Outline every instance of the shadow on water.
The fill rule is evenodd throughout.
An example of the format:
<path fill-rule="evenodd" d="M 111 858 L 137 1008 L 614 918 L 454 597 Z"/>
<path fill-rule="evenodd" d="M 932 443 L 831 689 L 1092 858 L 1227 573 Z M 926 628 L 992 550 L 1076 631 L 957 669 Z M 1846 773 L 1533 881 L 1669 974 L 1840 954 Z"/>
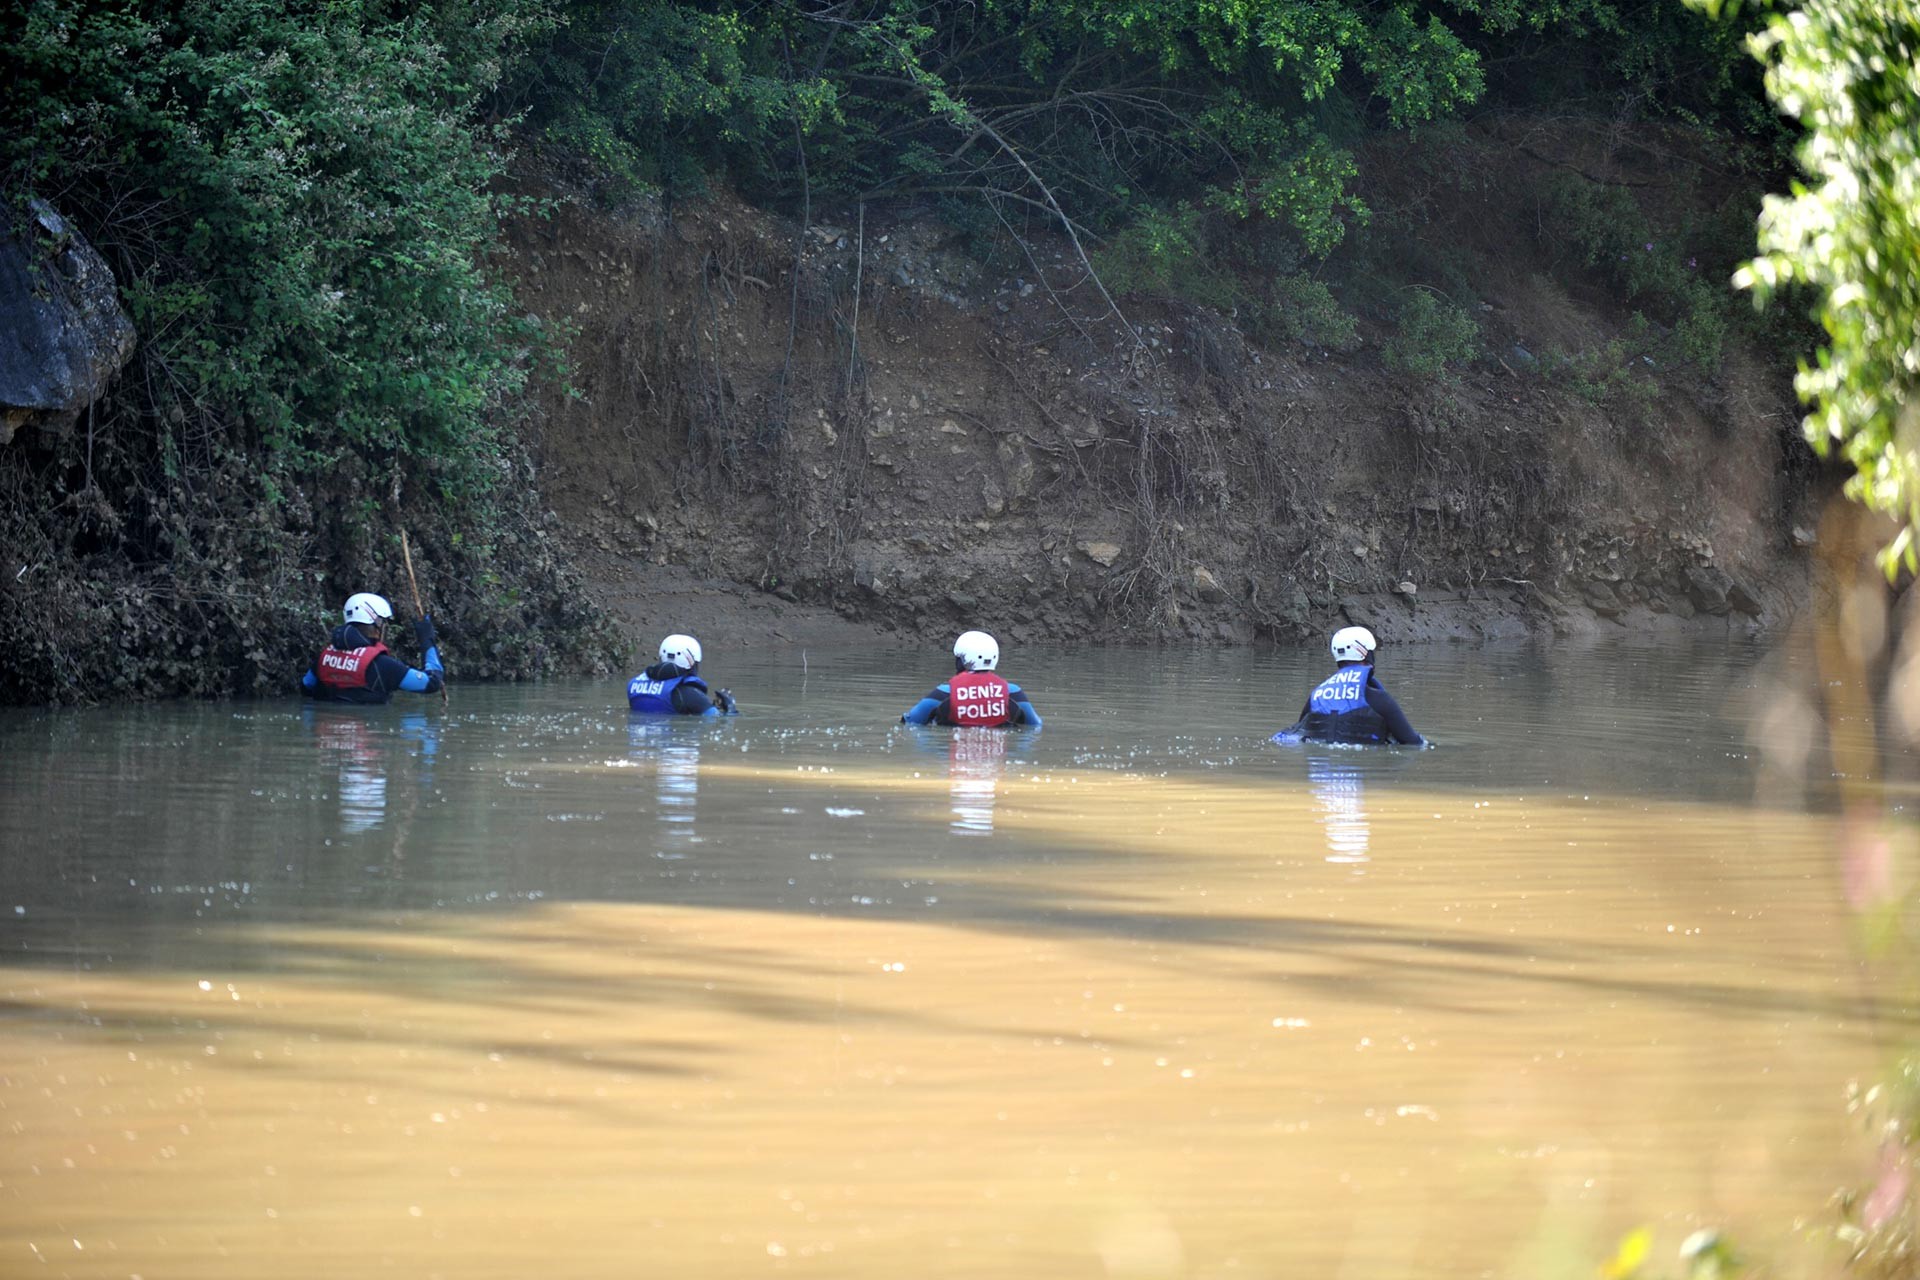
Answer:
<path fill-rule="evenodd" d="M 748 709 L 731 721 L 632 719 L 612 683 L 455 690 L 451 702 L 334 713 L 281 701 L 0 716 L 0 1108 L 9 1126 L 0 1258 L 63 1247 L 53 1274 L 250 1276 L 308 1261 L 317 1273 L 628 1274 L 757 1275 L 791 1257 L 838 1275 L 1586 1275 L 1632 1224 L 1707 1203 L 1739 1232 L 1801 1212 L 1847 1172 L 1833 1090 L 1910 1011 L 1881 1008 L 1850 954 L 1825 793 L 1777 788 L 1747 729 L 1771 675 L 1744 649 L 1687 651 L 1409 650 L 1384 675 L 1440 751 L 1369 752 L 1268 746 L 1321 668 L 1315 654 L 1009 653 L 1008 666 L 1048 719 L 1039 734 L 908 730 L 895 719 L 936 677 L 920 656 L 712 663 Z"/>
<path fill-rule="evenodd" d="M 1266 654 L 1184 661 L 1137 651 L 1032 654 L 1019 673 L 1049 720 L 1042 734 L 908 729 L 888 722 L 924 685 L 904 658 L 886 676 L 767 665 L 728 676 L 748 697 L 748 715 L 728 722 L 649 720 L 606 709 L 610 688 L 575 685 L 461 691 L 451 707 L 331 710 L 280 703 L 171 705 L 15 716 L 0 723 L 7 886 L 0 913 L 0 965 L 43 969 L 354 975 L 387 988 L 479 1003 L 592 997 L 632 1005 L 721 1000 L 746 1017 L 806 1022 L 846 1012 L 753 989 L 762 955 L 734 957 L 720 991 L 626 978 L 595 992 L 592 975 L 546 976 L 526 963 L 530 940 L 454 960 L 382 954 L 379 939 L 462 915 L 483 935 L 487 919 L 557 903 L 611 903 L 913 923 L 1026 938 L 1083 938 L 1170 949 L 1165 964 L 1204 967 L 1205 948 L 1333 960 L 1331 970 L 1275 978 L 1358 1001 L 1445 1008 L 1454 979 L 1495 974 L 1515 990 L 1558 990 L 1763 1014 L 1863 1015 L 1859 997 L 1676 976 L 1670 983 L 1604 971 L 1661 955 L 1655 944 L 1546 927 L 1505 936 L 1480 912 L 1391 919 L 1409 877 L 1459 898 L 1659 893 L 1666 884 L 1725 875 L 1738 855 L 1769 857 L 1744 709 L 1763 680 L 1754 651 L 1557 653 L 1527 648 L 1401 652 L 1384 671 L 1441 750 L 1425 753 L 1272 748 L 1264 742 L 1319 670 L 1315 658 Z M 303 927 L 365 934 L 352 944 L 303 936 Z M 1590 821 L 1605 829 L 1576 857 L 1566 852 Z M 1759 902 L 1778 887 L 1762 872 L 1745 891 Z M 1649 852 L 1690 825 L 1702 840 Z"/>

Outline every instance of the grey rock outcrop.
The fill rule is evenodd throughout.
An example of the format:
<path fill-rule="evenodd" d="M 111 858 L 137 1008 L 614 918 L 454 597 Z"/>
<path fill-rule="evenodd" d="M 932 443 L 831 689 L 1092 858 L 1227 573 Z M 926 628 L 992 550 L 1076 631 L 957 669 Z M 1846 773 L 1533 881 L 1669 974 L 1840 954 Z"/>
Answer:
<path fill-rule="evenodd" d="M 1730 611 L 1729 592 L 1734 584 L 1729 576 L 1717 567 L 1709 565 L 1690 567 L 1685 574 L 1685 585 L 1692 603 L 1701 612 L 1719 616 L 1725 615 Z"/>
<path fill-rule="evenodd" d="M 1589 605 L 1597 615 L 1607 618 L 1618 618 L 1626 606 L 1613 586 L 1606 581 L 1597 579 L 1584 585 L 1583 596 Z"/>
<path fill-rule="evenodd" d="M 121 305 L 112 273 L 101 255 L 51 207 L 36 199 L 30 206 L 31 218 L 9 234 L 0 234 L 0 445 L 9 442 L 21 426 L 67 430 L 86 407 L 99 397 L 132 354 L 137 339 L 133 323 Z"/>
<path fill-rule="evenodd" d="M 1215 574 L 1205 566 L 1195 565 L 1192 569 L 1192 580 L 1195 593 L 1202 601 L 1216 604 L 1224 602 L 1229 598 L 1228 593 Z"/>

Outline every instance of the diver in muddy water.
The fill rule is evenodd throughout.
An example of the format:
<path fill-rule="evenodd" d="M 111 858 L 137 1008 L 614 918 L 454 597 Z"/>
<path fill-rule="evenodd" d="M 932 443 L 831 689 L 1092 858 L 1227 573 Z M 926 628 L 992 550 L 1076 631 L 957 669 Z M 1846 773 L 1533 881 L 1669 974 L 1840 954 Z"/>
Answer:
<path fill-rule="evenodd" d="M 1375 671 L 1378 642 L 1368 629 L 1351 625 L 1332 634 L 1331 651 L 1338 668 L 1311 692 L 1296 724 L 1272 736 L 1275 743 L 1319 742 L 1358 745 L 1429 745 L 1410 723 L 1395 699 L 1382 686 Z"/>
<path fill-rule="evenodd" d="M 953 647 L 956 677 L 935 687 L 901 717 L 902 722 L 914 725 L 938 724 L 942 725 L 992 727 L 1011 726 L 1039 728 L 1043 722 L 1024 691 L 995 673 L 1000 651 L 994 638 L 983 631 L 968 631 L 958 637 Z"/>
<path fill-rule="evenodd" d="M 703 654 L 699 642 L 689 635 L 673 634 L 663 639 L 658 650 L 658 661 L 633 678 L 627 688 L 630 710 L 636 713 L 694 715 L 698 716 L 732 714 L 737 711 L 736 702 L 728 689 L 711 690 L 698 671 Z"/>
<path fill-rule="evenodd" d="M 437 637 L 430 615 L 422 615 L 414 624 L 416 639 L 424 652 L 424 669 L 411 668 L 390 653 L 384 643 L 386 627 L 394 615 L 388 600 L 372 593 L 356 593 L 345 602 L 343 625 L 335 629 L 328 644 L 302 679 L 302 694 L 317 700 L 358 704 L 385 704 L 396 690 L 429 694 L 442 688 L 445 674 L 437 649 Z"/>

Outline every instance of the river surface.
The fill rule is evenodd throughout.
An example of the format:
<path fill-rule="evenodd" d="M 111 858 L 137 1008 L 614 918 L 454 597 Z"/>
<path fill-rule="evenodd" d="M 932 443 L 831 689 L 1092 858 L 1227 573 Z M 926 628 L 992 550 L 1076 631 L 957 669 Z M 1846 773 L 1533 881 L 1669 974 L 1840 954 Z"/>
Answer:
<path fill-rule="evenodd" d="M 1863 977 L 1841 879 L 1831 772 L 1790 699 L 1819 684 L 1787 658 L 1744 648 L 1389 648 L 1380 671 L 1436 751 L 1272 747 L 1324 666 L 1317 652 L 1009 651 L 1005 665 L 1047 718 L 1040 733 L 906 729 L 893 721 L 948 665 L 938 652 L 736 653 L 709 639 L 710 670 L 746 710 L 728 722 L 630 720 L 618 681 L 475 688 L 374 710 L 319 710 L 291 700 L 0 714 L 0 1276 L 863 1277 L 1590 1277 L 1633 1228 L 1651 1227 L 1662 1274 L 1689 1231 L 1713 1225 L 1790 1276 L 1824 1265 L 1800 1244 L 1836 1189 L 1872 1177 L 1845 1087 L 1881 1069 L 1894 1018 Z"/>

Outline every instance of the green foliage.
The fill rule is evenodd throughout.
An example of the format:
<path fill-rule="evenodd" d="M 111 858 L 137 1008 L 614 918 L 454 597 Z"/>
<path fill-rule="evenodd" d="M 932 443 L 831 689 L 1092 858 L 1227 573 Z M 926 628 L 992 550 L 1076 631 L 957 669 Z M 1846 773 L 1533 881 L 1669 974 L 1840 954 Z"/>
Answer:
<path fill-rule="evenodd" d="M 1364 203 L 1348 189 L 1358 171 L 1352 155 L 1302 127 L 1294 129 L 1297 145 L 1289 150 L 1285 144 L 1274 145 L 1269 162 L 1240 190 L 1219 187 L 1213 194 L 1213 203 L 1243 216 L 1258 212 L 1285 225 L 1298 239 L 1305 252 L 1315 257 L 1326 257 L 1344 240 L 1350 223 L 1365 224 L 1370 214 Z"/>
<path fill-rule="evenodd" d="M 1769 197 L 1760 222 L 1759 254 L 1736 278 L 1762 301 L 1790 282 L 1816 290 L 1828 342 L 1811 364 L 1802 364 L 1796 387 L 1813 408 L 1805 423 L 1809 439 L 1822 451 L 1837 448 L 1856 470 L 1849 492 L 1900 521 L 1901 531 L 1887 551 L 1887 564 L 1920 568 L 1920 0 L 1810 0 L 1787 13 L 1773 12 L 1751 46 L 1766 65 L 1766 86 L 1775 104 L 1805 127 L 1798 163 L 1809 181 L 1785 197 Z M 1717 0 L 1693 0 L 1717 12 Z"/>
<path fill-rule="evenodd" d="M 771 31 L 738 12 L 678 4 L 572 3 L 513 71 L 513 82 L 503 90 L 503 100 L 531 99 L 551 140 L 597 163 L 613 182 L 615 194 L 644 189 L 699 189 L 709 171 L 724 165 L 728 149 L 774 138 L 796 121 L 804 131 L 836 112 L 835 85 L 819 77 L 796 81 L 779 74 L 771 58 Z"/>
<path fill-rule="evenodd" d="M 1326 349 L 1347 350 L 1355 346 L 1358 318 L 1342 307 L 1324 281 L 1296 269 L 1300 257 L 1273 239 L 1227 223 L 1222 217 L 1183 205 L 1171 210 L 1146 208 L 1093 257 L 1095 266 L 1115 293 L 1152 293 L 1244 315 L 1248 329 L 1265 341 L 1302 342 Z"/>
<path fill-rule="evenodd" d="M 1620 111 L 1622 119 L 1650 116 L 1721 130 L 1763 143 L 1762 151 L 1773 152 L 1784 144 L 1787 135 L 1761 95 L 1758 72 L 1744 52 L 1744 29 L 1738 24 L 1703 24 L 1680 3 L 1638 3 L 1633 0 L 1574 0 L 1541 4 L 1530 0 L 1493 0 L 1485 4 L 1461 4 L 1479 15 L 1486 35 L 1481 51 L 1489 72 L 1488 96 L 1516 106 L 1561 112 L 1571 106 Z"/>
<path fill-rule="evenodd" d="M 1549 354 L 1541 361 L 1544 373 L 1563 382 L 1573 393 L 1589 403 L 1609 410 L 1615 417 L 1639 425 L 1647 425 L 1661 390 L 1654 376 L 1660 366 L 1655 354 L 1660 348 L 1660 339 L 1642 313 L 1634 312 L 1623 334 L 1610 339 L 1599 347 L 1568 355 Z"/>
<path fill-rule="evenodd" d="M 1395 333 L 1384 344 L 1383 356 L 1389 368 L 1424 379 L 1442 379 L 1449 375 L 1449 366 L 1467 363 L 1479 353 L 1479 329 L 1466 309 L 1439 294 L 1417 287 L 1410 292 L 1397 313 Z"/>
<path fill-rule="evenodd" d="M 1339 97 L 1395 127 L 1436 118 L 1474 101 L 1484 86 L 1478 54 L 1441 9 L 1373 5 L 1360 0 L 1004 0 L 946 9 L 911 0 L 888 0 L 856 11 L 777 0 L 621 4 L 568 2 L 499 95 L 553 138 L 593 157 L 620 186 L 684 187 L 719 169 L 755 197 L 795 203 L 822 194 L 855 199 L 918 198 L 987 205 L 996 226 L 1016 234 L 1067 221 L 1094 237 L 1117 232 L 1149 211 L 1209 208 L 1286 225 L 1312 256 L 1328 254 L 1366 213 L 1350 191 L 1355 161 L 1318 126 L 1322 104 Z M 1109 246 L 1110 257 L 1143 265 L 1165 257 L 1167 226 L 1143 225 L 1135 242 Z M 1471 31 L 1476 6 L 1459 4 Z"/>
<path fill-rule="evenodd" d="M 1734 291 L 1713 282 L 1727 279 L 1723 256 L 1709 250 L 1710 230 L 1686 226 L 1670 232 L 1659 231 L 1628 189 L 1564 174 L 1547 182 L 1541 196 L 1543 229 L 1553 241 L 1573 245 L 1585 263 L 1620 290 L 1624 299 L 1647 309 L 1673 331 L 1676 355 L 1708 373 L 1717 367 L 1733 316 Z"/>
<path fill-rule="evenodd" d="M 1684 287 L 1682 313 L 1674 328 L 1674 341 L 1680 356 L 1700 370 L 1710 372 L 1718 365 L 1729 329 L 1723 293 L 1693 279 Z"/>
<path fill-rule="evenodd" d="M 1418 23 L 1411 7 L 1294 0 L 1253 0 L 1232 4 L 1203 0 L 1005 0 L 987 9 L 1009 28 L 1020 30 L 1024 59 L 1031 67 L 1054 61 L 1062 48 L 1105 47 L 1166 75 L 1198 79 L 1210 74 L 1246 80 L 1277 79 L 1308 101 L 1333 92 L 1343 72 L 1358 68 L 1397 124 L 1424 119 L 1472 101 L 1478 89 L 1477 58 L 1435 14 Z"/>
<path fill-rule="evenodd" d="M 1340 304 L 1323 280 L 1301 273 L 1281 277 L 1274 285 L 1274 297 L 1266 312 L 1269 319 L 1267 327 L 1287 339 L 1337 351 L 1351 350 L 1357 342 L 1357 318 Z"/>
<path fill-rule="evenodd" d="M 287 6 L 256 0 L 204 0 L 161 8 L 39 0 L 9 18 L 3 32 L 16 88 L 0 107 L 0 162 L 12 199 L 45 190 L 117 256 L 116 269 L 154 371 L 152 413 L 207 413 L 246 422 L 276 467 L 318 474 L 349 450 L 388 466 L 412 460 L 451 496 L 480 496 L 496 482 L 501 408 L 523 384 L 527 343 L 505 289 L 488 280 L 481 260 L 503 203 L 488 193 L 502 163 L 492 136 L 471 123 L 480 83 L 539 14 L 532 6 L 410 11 L 397 18 L 375 0 Z"/>
<path fill-rule="evenodd" d="M 1229 310 L 1239 297 L 1235 282 L 1208 256 L 1203 212 L 1184 204 L 1168 211 L 1147 206 L 1094 257 L 1094 265 L 1115 293 L 1156 293 Z"/>
<path fill-rule="evenodd" d="M 596 158 L 620 190 L 643 185 L 671 192 L 721 171 L 750 197 L 794 207 L 821 200 L 930 200 L 985 253 L 991 239 L 1073 227 L 1117 290 L 1153 289 L 1213 305 L 1250 307 L 1259 326 L 1289 327 L 1287 306 L 1245 271 L 1218 214 L 1261 238 L 1283 230 L 1304 259 L 1326 258 L 1368 221 L 1351 145 L 1371 131 L 1438 123 L 1489 93 L 1489 57 L 1541 73 L 1577 64 L 1582 94 L 1617 94 L 1688 119 L 1728 119 L 1752 77 L 1732 35 L 1712 31 L 1677 8 L 1604 0 L 1442 0 L 1421 5 L 1342 0 L 1002 0 L 958 7 L 888 0 L 857 8 L 782 0 L 559 1 L 558 18 L 499 95 L 553 137 Z M 1683 279 L 1686 254 L 1663 253 L 1664 278 L 1636 282 L 1629 297 L 1678 331 L 1692 359 L 1711 364 L 1726 325 L 1709 294 Z M 1424 279 L 1464 298 L 1461 280 L 1396 269 L 1384 282 Z M 1592 229 L 1618 239 L 1617 226 L 1596 220 Z"/>
<path fill-rule="evenodd" d="M 1478 57 L 1436 14 L 1429 14 L 1425 23 L 1417 23 L 1411 6 L 1397 5 L 1387 10 L 1376 27 L 1375 38 L 1362 54 L 1362 64 L 1387 103 L 1389 120 L 1396 127 L 1406 127 L 1444 116 L 1455 107 L 1478 100 L 1485 87 Z"/>

